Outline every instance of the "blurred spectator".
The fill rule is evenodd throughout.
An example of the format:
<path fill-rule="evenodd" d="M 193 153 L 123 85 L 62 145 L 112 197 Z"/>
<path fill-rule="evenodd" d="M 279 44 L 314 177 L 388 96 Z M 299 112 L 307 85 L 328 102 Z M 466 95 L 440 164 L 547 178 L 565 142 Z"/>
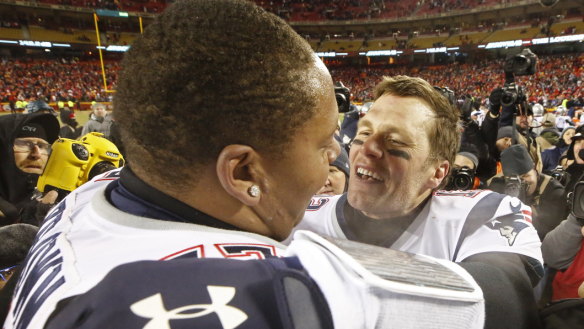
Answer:
<path fill-rule="evenodd" d="M 0 116 L 0 225 L 5 225 L 17 222 L 20 220 L 25 221 L 34 220 L 28 216 L 23 219 L 25 207 L 37 202 L 31 200 L 38 178 L 46 164 L 50 150 L 50 144 L 58 138 L 59 126 L 58 120 L 51 114 L 17 114 Z"/>
<path fill-rule="evenodd" d="M 69 109 L 68 107 L 64 107 L 60 110 L 59 114 L 62 125 L 59 134 L 59 136 L 63 138 L 76 139 L 81 135 L 81 127 L 78 127 L 78 123 L 74 111 Z"/>
<path fill-rule="evenodd" d="M 538 134 L 535 133 L 535 128 L 533 131 L 533 135 L 537 136 L 535 139 L 537 143 L 540 147 L 542 151 L 549 149 L 556 145 L 561 135 L 555 125 L 555 117 L 553 113 L 546 113 L 543 118 L 542 126 L 539 128 L 542 128 Z"/>
<path fill-rule="evenodd" d="M 574 124 L 572 121 L 572 116 L 569 115 L 565 107 L 562 106 L 558 106 L 556 110 L 557 115 L 556 118 L 556 127 L 561 130 L 568 126 L 574 126 Z"/>
<path fill-rule="evenodd" d="M 110 135 L 110 130 L 112 123 L 112 115 L 107 112 L 107 108 L 105 104 L 101 103 L 96 103 L 92 105 L 92 114 L 91 114 L 88 122 L 84 126 L 82 130 L 81 135 L 83 136 L 91 132 L 96 132 L 104 134 L 104 137 L 109 139 L 111 134 Z"/>
<path fill-rule="evenodd" d="M 354 104 L 350 104 L 350 111 L 344 114 L 343 120 L 341 124 L 340 131 L 341 144 L 348 144 L 354 139 L 357 128 L 357 125 L 362 113 Z"/>
<path fill-rule="evenodd" d="M 45 101 L 41 99 L 36 100 L 28 103 L 25 108 L 24 112 L 25 114 L 38 113 L 49 113 L 55 115 L 56 115 L 55 109 L 48 105 Z"/>
<path fill-rule="evenodd" d="M 538 103 L 536 103 L 532 105 L 532 110 L 534 114 L 534 120 L 535 126 L 533 129 L 534 133 L 539 135 L 540 131 L 541 133 L 544 117 L 544 115 L 546 112 L 542 104 Z"/>
<path fill-rule="evenodd" d="M 549 174 L 553 170 L 560 164 L 559 162 L 560 158 L 568 149 L 572 141 L 572 137 L 575 134 L 576 128 L 572 126 L 567 126 L 569 127 L 564 128 L 558 141 L 554 147 L 547 149 L 542 152 L 543 173 Z"/>
<path fill-rule="evenodd" d="M 333 163 L 329 165 L 329 171 L 327 179 L 324 186 L 316 193 L 319 195 L 336 195 L 343 194 L 347 189 L 350 170 L 349 161 L 348 155 L 344 148 L 341 147 L 341 151 L 336 159 Z"/>

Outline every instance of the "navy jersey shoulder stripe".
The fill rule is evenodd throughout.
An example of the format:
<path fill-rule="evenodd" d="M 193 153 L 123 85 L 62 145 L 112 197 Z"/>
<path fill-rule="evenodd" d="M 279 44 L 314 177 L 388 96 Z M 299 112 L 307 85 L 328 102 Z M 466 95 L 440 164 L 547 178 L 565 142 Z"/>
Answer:
<path fill-rule="evenodd" d="M 480 227 L 488 222 L 492 218 L 493 218 L 501 202 L 507 195 L 496 193 L 494 192 L 487 195 L 478 202 L 470 211 L 466 219 L 457 242 L 455 250 L 453 254 L 452 261 L 455 261 L 462 244 L 466 238 L 471 235 Z"/>

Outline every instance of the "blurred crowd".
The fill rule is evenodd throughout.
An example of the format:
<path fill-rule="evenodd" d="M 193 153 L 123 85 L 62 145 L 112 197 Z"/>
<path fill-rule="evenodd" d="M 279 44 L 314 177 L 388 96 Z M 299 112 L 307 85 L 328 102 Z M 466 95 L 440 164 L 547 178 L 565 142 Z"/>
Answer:
<path fill-rule="evenodd" d="M 179 0 L 150 24 L 125 55 L 123 71 L 117 62 L 106 63 L 108 89 L 116 89 L 113 112 L 102 100 L 110 100 L 103 90 L 101 68 L 96 61 L 30 59 L 1 61 L 0 98 L 13 112 L 26 101 L 23 111 L 0 116 L 0 322 L 5 328 L 140 327 L 170 327 L 170 320 L 186 327 L 227 327 L 280 328 L 334 328 L 428 327 L 440 322 L 451 328 L 539 329 L 574 328 L 581 324 L 584 301 L 584 54 L 541 56 L 537 65 L 529 49 L 522 50 L 527 67 L 490 60 L 472 64 L 455 63 L 437 66 L 331 67 L 330 72 L 305 40 L 286 23 L 243 0 Z M 413 1 L 342 0 L 270 3 L 276 7 L 312 6 L 331 20 L 353 6 L 380 10 L 392 5 L 412 5 Z M 415 8 L 464 8 L 494 1 L 419 1 Z M 93 101 L 91 118 L 82 128 L 75 117 L 74 101 Z M 564 301 L 580 303 L 569 314 L 553 312 Z M 122 3 L 103 0 L 90 3 L 95 7 L 123 8 Z M 63 103 L 58 113 L 47 102 Z M 250 273 L 257 264 L 266 276 Z M 394 261 L 408 270 L 393 272 Z M 553 319 L 545 321 L 552 306 Z"/>
<path fill-rule="evenodd" d="M 343 20 L 401 17 L 412 15 L 422 15 L 460 10 L 516 1 L 516 0 L 391 0 L 384 1 L 380 0 L 319 0 L 315 1 L 297 0 L 277 0 L 273 1 L 255 0 L 254 2 L 265 9 L 287 20 L 294 21 Z M 155 13 L 163 11 L 170 2 L 166 0 L 123 1 L 113 0 L 39 0 L 43 3 L 112 10 Z"/>
<path fill-rule="evenodd" d="M 379 82 L 384 75 L 390 76 L 400 74 L 420 77 L 437 86 L 446 86 L 454 91 L 456 95 L 468 95 L 486 100 L 492 88 L 503 85 L 504 81 L 503 66 L 503 60 L 486 60 L 475 64 L 463 64 L 457 63 L 445 65 L 407 67 L 403 66 L 387 67 L 366 67 L 362 68 L 348 67 L 332 67 L 331 72 L 334 80 L 343 82 L 351 91 L 356 102 L 366 102 L 372 99 L 372 86 Z M 517 77 L 517 82 L 527 90 L 531 102 L 542 101 L 546 107 L 556 107 L 563 98 L 578 98 L 583 96 L 582 76 L 584 75 L 584 55 L 580 54 L 561 55 L 540 56 L 536 75 Z"/>
<path fill-rule="evenodd" d="M 16 103 L 18 101 L 36 100 L 40 96 L 50 102 L 66 101 L 72 99 L 76 101 L 105 101 L 109 97 L 103 90 L 103 80 L 100 63 L 96 61 L 58 60 L 37 60 L 27 59 L 19 60 L 5 59 L 0 62 L 0 102 Z M 119 67 L 119 62 L 107 62 L 105 66 L 108 89 L 114 89 Z"/>
<path fill-rule="evenodd" d="M 0 102 L 27 101 L 41 96 L 50 102 L 70 100 L 83 101 L 108 101 L 110 96 L 104 92 L 100 64 L 96 61 L 81 61 L 73 59 L 45 60 L 22 59 L 18 60 L 6 59 L 0 61 L 0 71 L 3 76 L 0 80 Z M 446 86 L 460 96 L 467 95 L 486 101 L 492 88 L 504 85 L 503 60 L 487 60 L 474 64 L 455 63 L 446 65 L 424 66 L 404 66 L 330 67 L 334 81 L 342 81 L 350 90 L 355 103 L 369 102 L 373 98 L 372 89 L 383 77 L 402 74 L 421 77 L 436 86 Z M 556 107 L 564 99 L 578 99 L 583 97 L 582 77 L 584 73 L 584 55 L 579 54 L 540 56 L 536 75 L 517 77 L 517 82 L 527 90 L 529 102 L 541 102 L 546 107 Z M 105 64 L 108 89 L 115 89 L 120 62 L 110 61 Z"/>

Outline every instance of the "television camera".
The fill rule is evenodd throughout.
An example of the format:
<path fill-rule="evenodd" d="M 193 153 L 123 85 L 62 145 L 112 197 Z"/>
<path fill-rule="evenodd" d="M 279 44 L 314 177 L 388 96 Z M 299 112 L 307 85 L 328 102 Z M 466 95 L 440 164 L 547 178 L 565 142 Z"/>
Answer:
<path fill-rule="evenodd" d="M 502 94 L 501 93 L 500 103 L 505 106 L 510 106 L 514 104 L 523 105 L 527 100 L 523 88 L 515 83 L 515 76 L 520 76 L 533 75 L 536 71 L 537 57 L 530 49 L 525 48 L 518 54 L 507 58 L 503 66 L 505 74 L 505 83 Z"/>

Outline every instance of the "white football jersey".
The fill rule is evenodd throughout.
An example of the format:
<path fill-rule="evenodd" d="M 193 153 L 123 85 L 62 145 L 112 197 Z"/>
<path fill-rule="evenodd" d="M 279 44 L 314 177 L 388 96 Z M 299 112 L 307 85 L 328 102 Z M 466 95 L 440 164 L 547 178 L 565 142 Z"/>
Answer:
<path fill-rule="evenodd" d="M 113 268 L 121 264 L 143 260 L 164 260 L 182 257 L 218 257 L 240 259 L 262 259 L 269 256 L 282 256 L 286 247 L 275 240 L 255 234 L 214 228 L 194 224 L 157 220 L 137 216 L 120 211 L 107 201 L 104 192 L 107 184 L 119 177 L 119 169 L 100 176 L 75 190 L 49 213 L 27 258 L 27 262 L 22 272 L 4 328 L 42 328 L 60 300 L 85 292 L 95 285 Z"/>
<path fill-rule="evenodd" d="M 403 234 L 388 248 L 459 262 L 472 255 L 487 252 L 510 252 L 525 255 L 535 259 L 543 264 L 538 235 L 531 222 L 531 209 L 516 198 L 485 190 L 473 190 L 469 191 L 436 191 L 418 215 Z M 317 195 L 312 199 L 302 221 L 296 228 L 311 231 L 328 236 L 347 239 L 348 228 L 343 212 L 343 206 L 346 201 L 346 194 L 329 197 Z M 477 228 L 471 228 L 474 222 Z"/>

